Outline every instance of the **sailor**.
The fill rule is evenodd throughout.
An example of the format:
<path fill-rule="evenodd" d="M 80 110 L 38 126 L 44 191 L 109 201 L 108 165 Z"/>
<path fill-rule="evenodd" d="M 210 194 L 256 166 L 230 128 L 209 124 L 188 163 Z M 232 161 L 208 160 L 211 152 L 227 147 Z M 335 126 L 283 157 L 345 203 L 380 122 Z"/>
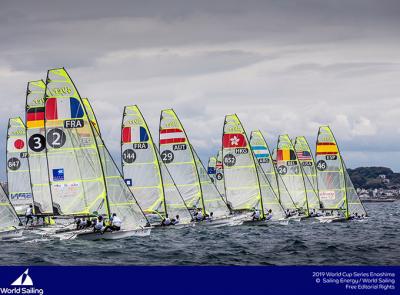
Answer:
<path fill-rule="evenodd" d="M 76 230 L 79 230 L 81 225 L 81 220 L 82 219 L 78 218 L 76 220 Z"/>
<path fill-rule="evenodd" d="M 104 223 L 103 218 L 100 214 L 100 216 L 98 216 L 97 221 L 94 227 L 94 232 L 102 232 L 104 229 Z"/>
<path fill-rule="evenodd" d="M 270 220 L 272 217 L 273 216 L 272 211 L 270 208 L 267 212 L 266 220 Z"/>
<path fill-rule="evenodd" d="M 31 221 L 31 226 L 33 223 L 33 207 L 34 206 L 30 205 L 29 206 L 26 210 L 25 214 L 26 220 L 26 226 L 28 223 L 30 219 Z"/>
<path fill-rule="evenodd" d="M 85 218 L 83 218 L 80 224 L 80 229 L 82 229 L 86 228 L 87 224 L 87 222 Z"/>
<path fill-rule="evenodd" d="M 176 218 L 172 220 L 172 224 L 175 225 L 179 224 L 180 222 L 180 216 L 178 215 L 176 215 Z"/>
<path fill-rule="evenodd" d="M 260 218 L 260 211 L 257 209 L 253 207 L 253 211 L 254 210 L 251 216 L 253 221 L 255 220 L 259 220 Z"/>
<path fill-rule="evenodd" d="M 203 219 L 203 214 L 201 208 L 197 208 L 197 212 L 195 216 L 196 216 L 196 220 L 198 221 L 202 221 Z"/>
<path fill-rule="evenodd" d="M 166 214 L 164 219 L 162 220 L 161 225 L 163 226 L 167 226 L 171 225 L 171 220 L 168 215 L 169 214 Z"/>
<path fill-rule="evenodd" d="M 207 215 L 206 218 L 206 222 L 211 222 L 213 219 L 213 212 L 210 212 L 210 215 Z"/>
<path fill-rule="evenodd" d="M 115 231 L 119 231 L 120 230 L 122 225 L 122 220 L 115 214 L 117 213 L 113 213 L 112 225 L 112 229 Z"/>

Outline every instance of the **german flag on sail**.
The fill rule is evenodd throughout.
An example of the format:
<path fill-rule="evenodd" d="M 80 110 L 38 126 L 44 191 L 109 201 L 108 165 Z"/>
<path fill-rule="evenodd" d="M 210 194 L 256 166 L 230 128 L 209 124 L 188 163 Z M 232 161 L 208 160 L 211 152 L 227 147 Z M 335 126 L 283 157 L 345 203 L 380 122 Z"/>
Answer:
<path fill-rule="evenodd" d="M 291 161 L 296 160 L 296 155 L 294 151 L 290 149 L 278 149 L 277 152 L 277 161 Z"/>
<path fill-rule="evenodd" d="M 338 153 L 338 149 L 336 143 L 320 142 L 322 143 L 317 143 L 316 151 L 316 155 L 337 155 Z"/>
<path fill-rule="evenodd" d="M 26 122 L 27 120 L 27 128 L 44 128 L 45 108 L 43 107 L 36 107 L 34 108 L 29 108 L 27 111 Z"/>

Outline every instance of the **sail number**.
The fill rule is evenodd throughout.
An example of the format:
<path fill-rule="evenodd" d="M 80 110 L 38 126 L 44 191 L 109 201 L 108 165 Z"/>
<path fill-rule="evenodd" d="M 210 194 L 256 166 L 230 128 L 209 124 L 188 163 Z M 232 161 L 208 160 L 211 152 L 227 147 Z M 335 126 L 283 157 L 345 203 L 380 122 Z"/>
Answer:
<path fill-rule="evenodd" d="M 9 159 L 7 164 L 9 169 L 14 171 L 19 169 L 21 165 L 21 163 L 19 159 L 17 158 L 11 158 Z"/>
<path fill-rule="evenodd" d="M 231 167 L 235 165 L 236 164 L 236 160 L 235 156 L 231 154 L 228 154 L 224 156 L 224 165 L 228 167 Z"/>
<path fill-rule="evenodd" d="M 136 154 L 134 150 L 132 149 L 126 149 L 123 153 L 122 157 L 123 157 L 124 162 L 128 163 L 129 164 L 133 163 L 136 159 Z"/>
<path fill-rule="evenodd" d="M 168 164 L 172 162 L 173 162 L 174 158 L 174 156 L 173 152 L 169 150 L 166 150 L 162 152 L 160 156 L 161 156 L 162 161 L 166 164 Z"/>
<path fill-rule="evenodd" d="M 48 131 L 47 136 L 47 142 L 50 146 L 51 147 L 56 149 L 64 146 L 66 142 L 66 135 L 63 130 L 59 129 L 60 128 L 56 128 Z"/>
<path fill-rule="evenodd" d="M 277 170 L 280 175 L 284 175 L 287 174 L 287 167 L 283 165 L 282 165 L 278 167 Z"/>
<path fill-rule="evenodd" d="M 326 162 L 323 160 L 319 160 L 316 165 L 316 166 L 318 170 L 322 171 L 326 170 L 327 166 Z"/>
<path fill-rule="evenodd" d="M 35 134 L 31 136 L 28 141 L 28 145 L 31 150 L 35 152 L 40 152 L 44 150 L 45 148 L 45 138 L 43 135 L 39 134 Z"/>
<path fill-rule="evenodd" d="M 337 160 L 337 155 L 326 155 L 325 159 L 326 157 L 326 160 Z"/>

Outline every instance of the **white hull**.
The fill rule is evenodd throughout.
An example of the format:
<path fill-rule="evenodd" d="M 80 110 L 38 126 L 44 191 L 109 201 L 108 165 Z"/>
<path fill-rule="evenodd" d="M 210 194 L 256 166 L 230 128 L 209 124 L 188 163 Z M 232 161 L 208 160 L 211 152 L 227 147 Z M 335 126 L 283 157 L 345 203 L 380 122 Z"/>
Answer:
<path fill-rule="evenodd" d="M 320 217 L 316 217 L 316 219 L 322 223 L 341 222 L 345 221 L 347 220 L 343 217 L 333 216 L 322 216 Z"/>
<path fill-rule="evenodd" d="M 219 227 L 228 226 L 235 226 L 243 224 L 244 220 L 245 219 L 239 218 L 238 217 L 240 216 L 234 216 L 232 217 L 228 217 L 224 218 L 214 219 L 211 221 L 205 221 L 197 222 L 196 225 L 203 226 Z"/>
<path fill-rule="evenodd" d="M 12 230 L 4 231 L 0 232 L 0 240 L 5 240 L 9 239 L 18 238 L 22 236 L 24 231 L 23 229 L 16 229 Z"/>
<path fill-rule="evenodd" d="M 94 231 L 88 232 L 78 233 L 76 236 L 77 239 L 86 240 L 111 240 L 122 239 L 131 237 L 135 236 L 138 237 L 142 237 L 149 236 L 151 232 L 151 228 L 145 228 L 141 229 L 131 230 L 126 230 L 114 231 L 110 232 L 108 231 L 102 234 L 97 232 L 92 232 Z"/>

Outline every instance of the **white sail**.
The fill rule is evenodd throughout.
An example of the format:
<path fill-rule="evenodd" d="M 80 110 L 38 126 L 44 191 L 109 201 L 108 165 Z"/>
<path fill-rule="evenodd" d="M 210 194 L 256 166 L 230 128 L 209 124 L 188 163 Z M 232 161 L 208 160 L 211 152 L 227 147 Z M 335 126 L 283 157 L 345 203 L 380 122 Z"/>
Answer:
<path fill-rule="evenodd" d="M 0 231 L 3 231 L 15 229 L 20 223 L 20 221 L 17 215 L 6 194 L 2 186 L 0 184 Z"/>
<path fill-rule="evenodd" d="M 47 153 L 51 178 L 51 186 L 53 194 L 53 201 L 56 205 L 59 214 L 70 215 L 76 214 L 80 215 L 103 214 L 110 216 L 115 213 L 120 217 L 123 223 L 123 228 L 127 230 L 140 228 L 146 225 L 147 221 L 142 211 L 131 192 L 125 183 L 117 167 L 99 134 L 90 121 L 87 110 L 67 72 L 63 69 L 48 70 L 46 93 L 50 96 L 46 98 L 46 137 L 48 146 Z"/>
<path fill-rule="evenodd" d="M 320 208 L 320 204 L 318 190 L 315 162 L 310 148 L 308 142 L 304 136 L 296 137 L 294 145 L 296 155 L 301 166 L 305 182 L 309 210 L 313 210 L 311 209 L 317 210 Z"/>
<path fill-rule="evenodd" d="M 158 159 L 160 166 L 163 183 L 164 191 L 164 200 L 166 212 L 170 218 L 176 218 L 177 215 L 179 215 L 181 224 L 187 224 L 189 223 L 194 219 L 189 210 L 189 209 L 184 201 L 184 199 L 177 187 L 166 165 L 162 161 L 157 149 L 156 150 Z"/>
<path fill-rule="evenodd" d="M 328 210 L 338 210 L 341 215 L 349 219 L 355 213 L 366 216 L 366 212 L 362 205 L 345 168 L 337 143 L 331 130 L 328 126 L 321 126 L 318 133 L 316 149 L 316 159 L 317 177 L 319 193 L 319 198 L 323 209 Z"/>
<path fill-rule="evenodd" d="M 256 163 L 243 127 L 237 115 L 227 115 L 225 118 L 222 141 L 222 151 L 224 174 L 226 198 L 228 202 L 234 210 L 250 210 L 254 207 L 259 208 L 263 218 L 264 212 L 261 196 L 261 192 L 258 175 L 256 167 Z"/>
<path fill-rule="evenodd" d="M 278 185 L 276 168 L 275 168 L 269 148 L 266 141 L 261 132 L 262 131 L 256 130 L 258 131 L 252 131 L 250 137 L 250 144 L 253 152 L 256 158 L 264 173 L 267 177 L 275 193 L 275 194 L 279 196 L 279 189 Z"/>
<path fill-rule="evenodd" d="M 7 135 L 7 177 L 9 198 L 18 215 L 23 215 L 28 207 L 33 204 L 32 193 L 30 182 L 29 166 L 27 153 L 26 134 L 26 127 L 20 117 L 9 119 Z"/>
<path fill-rule="evenodd" d="M 227 217 L 231 214 L 222 196 L 219 192 L 209 176 L 206 170 L 194 149 L 192 148 L 194 155 L 199 176 L 201 187 L 203 200 L 207 215 L 208 214 L 213 213 L 214 218 L 218 218 Z"/>
<path fill-rule="evenodd" d="M 48 170 L 51 187 L 52 197 L 55 214 L 60 215 L 79 215 L 106 214 L 107 210 L 106 198 L 107 192 L 98 149 L 91 125 L 81 99 L 71 79 L 64 69 L 54 69 L 48 71 L 46 88 L 45 117 Z"/>
<path fill-rule="evenodd" d="M 202 208 L 204 214 L 206 213 L 202 199 L 200 183 L 196 165 L 190 145 L 184 129 L 175 113 L 172 109 L 161 111 L 160 128 L 159 150 L 162 161 L 168 169 L 187 206 L 190 208 Z"/>
<path fill-rule="evenodd" d="M 155 213 L 165 217 L 167 213 L 171 218 L 180 217 L 180 223 L 189 223 L 192 218 L 185 204 L 164 163 L 162 162 L 157 149 L 154 144 L 151 134 L 146 122 L 137 106 L 125 106 L 122 127 L 121 149 L 123 173 L 125 180 L 141 206 L 146 213 Z"/>
<path fill-rule="evenodd" d="M 32 81 L 28 83 L 26 99 L 26 126 L 27 149 L 30 172 L 30 181 L 32 190 L 34 205 L 34 214 L 53 214 L 52 197 L 50 187 L 47 158 L 46 156 L 45 121 L 45 108 L 44 104 L 45 96 L 45 92 L 46 84 L 41 80 L 37 81 Z"/>
<path fill-rule="evenodd" d="M 214 156 L 210 157 L 208 163 L 207 168 L 207 172 L 213 183 L 215 183 L 216 169 L 216 157 L 212 157 Z"/>
<path fill-rule="evenodd" d="M 152 141 L 151 136 L 146 123 L 137 106 L 126 106 L 124 110 L 121 133 L 121 153 L 123 174 L 126 182 L 138 201 L 140 205 L 146 213 L 154 213 L 165 214 L 165 209 L 163 205 L 164 195 L 161 172 L 159 167 L 157 154 Z"/>
<path fill-rule="evenodd" d="M 281 201 L 284 208 L 293 209 L 296 209 L 291 207 L 293 201 L 296 208 L 307 215 L 309 214 L 306 190 L 302 171 L 291 141 L 288 135 L 280 135 L 278 140 L 276 156 L 277 166 L 277 170 L 280 175 L 278 178 L 279 183 L 279 187 L 285 187 L 290 194 L 290 200 L 285 190 L 281 190 Z"/>
<path fill-rule="evenodd" d="M 257 161 L 256 165 L 259 177 L 264 210 L 267 215 L 271 209 L 272 219 L 281 219 L 286 217 L 284 210 L 280 203 L 279 191 L 276 177 L 275 168 L 272 163 L 271 156 L 267 145 L 265 140 L 260 131 L 252 131 L 250 138 L 250 143 L 254 156 Z"/>
<path fill-rule="evenodd" d="M 225 200 L 226 201 L 225 193 L 224 174 L 223 167 L 222 154 L 222 150 L 219 150 L 216 158 L 215 175 L 215 183 L 218 190 Z"/>
<path fill-rule="evenodd" d="M 100 136 L 101 138 L 101 134 L 100 127 L 90 102 L 88 98 L 82 98 L 82 101 L 85 108 L 87 112 L 88 118 L 92 125 Z"/>
<path fill-rule="evenodd" d="M 192 147 L 181 123 L 173 110 L 165 110 L 161 112 L 160 129 L 160 155 L 162 160 L 167 167 L 176 185 L 186 204 L 190 209 L 197 208 L 201 208 L 203 215 L 213 212 L 214 218 L 220 218 L 229 215 L 229 210 L 222 197 L 209 177 L 206 170 Z"/>

